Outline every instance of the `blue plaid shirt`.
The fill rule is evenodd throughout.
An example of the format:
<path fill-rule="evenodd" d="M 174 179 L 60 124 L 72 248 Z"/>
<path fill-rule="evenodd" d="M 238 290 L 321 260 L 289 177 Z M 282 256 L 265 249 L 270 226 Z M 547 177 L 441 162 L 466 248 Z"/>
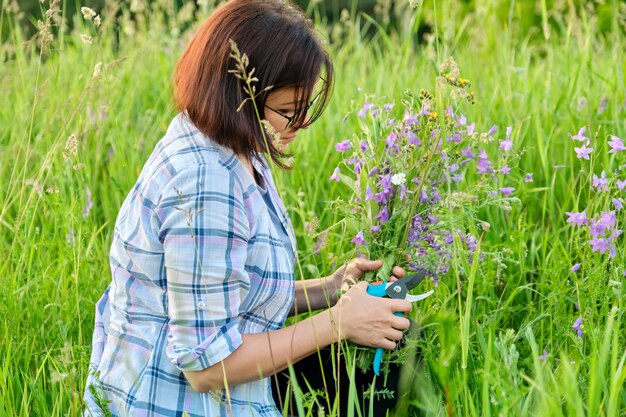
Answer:
<path fill-rule="evenodd" d="M 215 143 L 198 131 L 183 115 L 179 113 L 145 165 L 137 182 L 122 205 L 116 222 L 110 258 L 113 280 L 97 304 L 90 374 L 85 392 L 86 415 L 104 415 L 97 403 L 107 404 L 114 416 L 181 416 L 184 411 L 191 416 L 275 416 L 280 414 L 273 402 L 269 378 L 229 387 L 229 391 L 201 394 L 191 389 L 182 372 L 202 370 L 223 360 L 242 343 L 242 334 L 264 332 L 281 328 L 294 299 L 295 239 L 291 223 L 276 189 L 269 169 L 255 161 L 254 165 L 264 181 L 259 186 L 232 151 Z M 267 207 L 270 200 L 276 207 Z"/>

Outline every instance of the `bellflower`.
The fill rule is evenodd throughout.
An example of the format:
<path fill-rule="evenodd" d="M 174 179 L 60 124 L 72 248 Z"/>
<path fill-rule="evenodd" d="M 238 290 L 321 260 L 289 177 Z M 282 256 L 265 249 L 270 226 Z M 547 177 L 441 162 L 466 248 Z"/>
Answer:
<path fill-rule="evenodd" d="M 621 138 L 617 137 L 618 136 L 611 135 L 612 140 L 608 142 L 612 149 L 608 152 L 610 154 L 620 152 L 626 150 L 626 148 Z"/>
<path fill-rule="evenodd" d="M 511 151 L 513 143 L 511 139 L 507 138 L 507 139 L 499 141 L 499 149 L 505 152 Z"/>
<path fill-rule="evenodd" d="M 351 140 L 347 139 L 336 144 L 335 147 L 337 152 L 343 152 L 348 151 L 351 147 L 350 141 Z"/>
<path fill-rule="evenodd" d="M 577 331 L 577 334 L 579 338 L 582 338 L 584 334 L 584 333 L 582 329 L 583 325 L 582 321 L 582 317 L 579 317 L 574 323 L 572 327 L 573 329 Z"/>
<path fill-rule="evenodd" d="M 509 196 L 512 195 L 512 194 L 515 189 L 516 188 L 510 187 L 502 187 L 504 188 L 500 188 L 500 192 L 505 196 Z"/>
<path fill-rule="evenodd" d="M 359 231 L 355 237 L 351 240 L 351 243 L 355 243 L 356 247 L 357 247 L 361 246 L 365 244 L 365 239 L 363 233 L 363 231 Z"/>
<path fill-rule="evenodd" d="M 364 106 L 360 109 L 358 113 L 357 112 L 358 117 L 363 118 L 368 114 L 366 113 L 375 107 L 371 102 L 370 104 L 367 100 L 366 98 Z"/>
<path fill-rule="evenodd" d="M 572 273 L 576 273 L 581 268 L 581 264 L 577 263 L 573 265 L 570 270 L 571 270 Z"/>
<path fill-rule="evenodd" d="M 584 211 L 580 213 L 568 212 L 565 213 L 568 217 L 567 223 L 572 223 L 573 226 L 578 226 L 587 225 L 588 221 L 587 216 L 585 211 Z"/>
<path fill-rule="evenodd" d="M 582 129 L 581 127 L 576 135 L 570 135 L 571 139 L 578 141 L 584 142 L 590 139 L 588 137 L 584 136 L 586 132 L 586 127 L 582 127 Z"/>
<path fill-rule="evenodd" d="M 605 171 L 602 171 L 601 176 L 599 177 L 594 174 L 592 182 L 592 186 L 596 188 L 598 192 L 606 191 L 610 190 L 608 188 L 608 183 Z"/>
<path fill-rule="evenodd" d="M 340 170 L 337 166 L 333 172 L 333 173 L 329 178 L 329 180 L 331 180 L 339 182 L 340 180 L 339 173 L 340 175 Z"/>
<path fill-rule="evenodd" d="M 533 173 L 527 173 L 525 176 L 524 182 L 529 183 L 529 182 L 533 182 Z"/>
<path fill-rule="evenodd" d="M 585 144 L 583 144 L 581 148 L 575 147 L 574 149 L 576 152 L 578 160 L 579 159 L 584 159 L 589 160 L 589 154 L 593 153 L 593 148 L 587 148 Z"/>

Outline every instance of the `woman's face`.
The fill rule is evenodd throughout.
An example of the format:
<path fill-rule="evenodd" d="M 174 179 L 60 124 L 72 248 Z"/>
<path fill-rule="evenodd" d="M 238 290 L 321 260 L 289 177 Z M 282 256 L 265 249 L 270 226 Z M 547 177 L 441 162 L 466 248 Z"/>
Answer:
<path fill-rule="evenodd" d="M 289 126 L 289 118 L 294 117 L 297 100 L 295 88 L 285 88 L 271 92 L 266 101 L 264 114 L 265 118 L 271 125 L 280 137 L 280 142 L 279 151 L 283 152 L 290 143 L 294 141 L 298 133 L 298 129 Z"/>

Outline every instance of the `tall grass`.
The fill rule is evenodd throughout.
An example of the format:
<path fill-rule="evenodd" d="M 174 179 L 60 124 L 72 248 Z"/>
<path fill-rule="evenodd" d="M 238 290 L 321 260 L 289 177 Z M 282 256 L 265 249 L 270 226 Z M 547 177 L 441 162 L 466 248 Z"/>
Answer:
<path fill-rule="evenodd" d="M 417 343 L 423 360 L 405 365 L 402 396 L 395 415 L 514 416 L 518 415 L 617 416 L 626 413 L 624 295 L 625 249 L 620 237 L 615 260 L 591 251 L 585 235 L 565 223 L 564 211 L 581 211 L 589 206 L 607 210 L 610 202 L 590 190 L 591 172 L 618 170 L 626 162 L 622 156 L 607 156 L 606 134 L 626 137 L 624 8 L 617 0 L 605 2 L 612 12 L 609 30 L 600 31 L 597 14 L 573 3 L 557 7 L 538 2 L 544 24 L 531 33 L 521 32 L 524 2 L 481 2 L 469 13 L 454 1 L 442 0 L 400 10 L 397 30 L 393 31 L 352 9 L 340 24 L 320 23 L 337 67 L 337 82 L 331 107 L 317 123 L 298 137 L 293 173 L 279 174 L 277 179 L 297 230 L 303 278 L 330 274 L 335 266 L 355 255 L 347 237 L 332 232 L 318 255 L 314 251 L 318 238 L 307 233 L 305 224 L 317 216 L 323 229 L 336 222 L 328 202 L 348 191 L 327 179 L 340 158 L 333 145 L 353 133 L 357 125 L 341 120 L 346 113 L 361 106 L 367 93 L 398 100 L 405 89 L 433 88 L 439 62 L 453 55 L 479 99 L 463 113 L 482 126 L 513 126 L 515 146 L 522 151 L 518 171 L 513 173 L 519 204 L 481 212 L 481 219 L 491 224 L 480 245 L 489 258 L 443 278 L 435 295 L 420 305 L 417 315 L 423 330 Z M 73 15 L 74 30 L 57 32 L 46 52 L 25 37 L 6 6 L 0 17 L 11 29 L 0 45 L 0 253 L 4 255 L 0 261 L 0 416 L 55 416 L 79 414 L 93 327 L 94 304 L 110 280 L 108 250 L 117 211 L 151 151 L 175 113 L 171 100 L 171 79 L 175 63 L 194 27 L 212 8 L 176 10 L 164 0 L 131 18 L 126 11 L 115 21 L 115 3 L 108 2 L 99 28 Z M 589 132 L 600 132 L 593 161 L 585 164 L 576 159 L 570 135 L 586 124 Z M 301 414 L 311 413 L 311 401 L 302 385 L 297 407 Z M 414 34 L 425 18 L 431 22 L 432 34 L 422 41 Z M 584 336 L 579 339 L 571 326 L 579 315 L 584 319 Z M 67 139 L 74 133 L 78 141 L 75 156 Z M 584 266 L 577 274 L 569 272 L 576 261 Z M 524 174 L 534 173 L 534 183 L 524 183 Z M 91 45 L 81 41 L 81 33 L 93 37 Z M 369 411 L 359 408 L 352 415 L 367 415 Z"/>

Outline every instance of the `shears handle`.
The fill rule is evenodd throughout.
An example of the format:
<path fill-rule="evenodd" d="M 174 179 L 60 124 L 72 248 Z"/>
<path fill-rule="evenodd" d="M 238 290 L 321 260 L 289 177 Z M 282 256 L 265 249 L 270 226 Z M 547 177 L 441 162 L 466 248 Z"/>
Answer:
<path fill-rule="evenodd" d="M 384 351 L 383 348 L 377 348 L 376 350 L 373 365 L 373 370 L 376 376 L 379 376 L 380 372 L 380 368 Z M 399 312 L 397 312 L 393 314 L 400 317 L 404 316 Z"/>
<path fill-rule="evenodd" d="M 381 282 L 379 283 L 375 283 L 368 285 L 367 292 L 369 295 L 377 297 L 384 297 L 386 294 L 386 282 Z M 380 367 L 384 351 L 383 348 L 377 348 L 375 354 L 373 365 L 373 369 L 376 376 L 379 376 L 380 371 Z M 402 313 L 396 311 L 395 316 L 402 316 Z"/>

